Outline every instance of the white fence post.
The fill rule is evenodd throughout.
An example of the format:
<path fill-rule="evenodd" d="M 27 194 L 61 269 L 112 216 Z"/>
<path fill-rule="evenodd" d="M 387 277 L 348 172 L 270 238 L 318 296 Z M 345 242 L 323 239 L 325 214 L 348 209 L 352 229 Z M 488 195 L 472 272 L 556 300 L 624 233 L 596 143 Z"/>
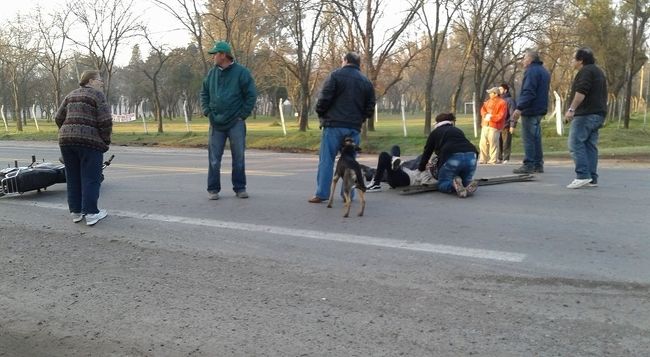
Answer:
<path fill-rule="evenodd" d="M 555 105 L 556 127 L 556 131 L 558 135 L 562 136 L 563 134 L 563 130 L 562 109 L 562 105 L 561 98 L 558 93 L 554 90 L 555 101 L 556 99 Z"/>
<path fill-rule="evenodd" d="M 403 125 L 403 129 L 404 137 L 406 137 L 408 136 L 407 131 L 406 121 L 405 112 L 405 106 L 404 97 L 402 94 L 401 99 L 401 112 Z"/>
<path fill-rule="evenodd" d="M 285 120 L 283 112 L 283 105 L 284 101 L 283 98 L 280 98 L 278 107 L 279 109 L 281 121 L 281 124 L 284 136 L 286 136 L 287 135 L 285 123 Z"/>
<path fill-rule="evenodd" d="M 378 123 L 378 106 L 379 105 L 375 104 L 374 112 L 375 118 L 375 123 Z"/>
<path fill-rule="evenodd" d="M 477 93 L 473 92 L 472 99 L 472 114 L 473 120 L 474 136 L 475 138 L 478 137 L 478 126 L 476 110 L 476 94 Z"/>
<path fill-rule="evenodd" d="M 188 116 L 187 109 L 187 99 L 185 99 L 183 103 L 183 109 L 184 117 L 186 125 L 186 131 L 189 132 L 191 131 L 190 128 Z"/>
<path fill-rule="evenodd" d="M 37 132 L 40 132 L 40 129 L 36 118 L 35 109 L 35 104 L 32 105 L 31 111 L 32 117 L 35 123 L 36 129 L 37 127 Z"/>
<path fill-rule="evenodd" d="M 8 127 L 4 112 L 4 105 L 1 105 L 0 107 L 0 111 L 4 124 L 5 128 L 5 132 L 8 132 Z"/>
<path fill-rule="evenodd" d="M 140 103 L 140 111 L 139 111 L 142 118 L 143 125 L 145 134 L 149 134 L 148 133 L 145 116 L 144 114 L 144 110 L 143 103 L 144 105 L 144 101 L 143 99 Z"/>

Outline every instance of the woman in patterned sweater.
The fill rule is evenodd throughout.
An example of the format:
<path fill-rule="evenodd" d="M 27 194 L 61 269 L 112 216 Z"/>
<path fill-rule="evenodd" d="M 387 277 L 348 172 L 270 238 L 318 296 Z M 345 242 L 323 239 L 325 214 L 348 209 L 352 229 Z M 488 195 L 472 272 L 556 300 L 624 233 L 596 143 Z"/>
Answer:
<path fill-rule="evenodd" d="M 110 107 L 102 90 L 103 82 L 99 71 L 89 70 L 82 73 L 79 87 L 68 94 L 59 108 L 55 118 L 59 131 L 59 144 L 65 166 L 66 173 L 68 206 L 71 213 L 73 222 L 77 223 L 85 218 L 87 225 L 91 226 L 107 216 L 107 211 L 98 209 L 98 202 L 101 182 L 103 155 L 109 148 L 112 126 L 112 119 Z"/>

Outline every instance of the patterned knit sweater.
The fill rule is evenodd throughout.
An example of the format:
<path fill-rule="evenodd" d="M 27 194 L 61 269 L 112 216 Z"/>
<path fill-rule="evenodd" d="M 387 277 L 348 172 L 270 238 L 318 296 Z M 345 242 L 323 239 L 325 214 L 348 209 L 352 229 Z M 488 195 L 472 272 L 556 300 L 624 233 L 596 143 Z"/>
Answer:
<path fill-rule="evenodd" d="M 88 86 L 83 86 L 74 90 L 67 95 L 57 112 L 55 119 L 56 123 L 59 128 L 59 146 L 82 146 L 98 150 L 102 152 L 107 152 L 110 141 L 112 126 L 112 119 L 110 107 L 103 92 Z"/>

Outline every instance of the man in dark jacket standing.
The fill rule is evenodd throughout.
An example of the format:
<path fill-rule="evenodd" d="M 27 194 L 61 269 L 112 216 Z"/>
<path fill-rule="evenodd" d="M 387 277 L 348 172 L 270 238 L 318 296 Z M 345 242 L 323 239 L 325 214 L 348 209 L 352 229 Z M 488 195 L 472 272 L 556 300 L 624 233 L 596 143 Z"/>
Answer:
<path fill-rule="evenodd" d="M 520 116 L 522 120 L 521 131 L 521 135 L 524 147 L 524 158 L 522 166 L 512 171 L 517 174 L 543 173 L 543 158 L 541 124 L 542 117 L 547 113 L 548 103 L 548 96 L 550 81 L 550 73 L 544 68 L 538 52 L 530 49 L 525 52 L 522 63 L 525 68 L 519 99 L 517 101 L 516 109 L 513 115 L 516 121 Z"/>
<path fill-rule="evenodd" d="M 574 58 L 574 65 L 578 72 L 573 81 L 571 93 L 573 98 L 565 116 L 565 121 L 571 121 L 571 127 L 568 142 L 569 149 L 572 155 L 575 165 L 576 178 L 566 187 L 572 189 L 580 188 L 586 185 L 593 186 L 597 185 L 598 144 L 599 130 L 603 125 L 607 111 L 607 85 L 605 75 L 601 69 L 595 65 L 595 60 L 592 49 L 586 48 L 581 48 L 576 51 Z"/>
<path fill-rule="evenodd" d="M 322 132 L 319 155 L 319 162 L 317 176 L 317 187 L 313 197 L 307 201 L 311 203 L 320 203 L 326 201 L 330 194 L 330 187 L 333 176 L 334 161 L 345 137 L 351 137 L 358 146 L 360 139 L 360 132 L 363 122 L 372 116 L 376 102 L 374 88 L 371 82 L 360 70 L 360 55 L 354 52 L 349 52 L 344 57 L 342 67 L 332 72 L 325 81 L 316 104 L 316 111 L 319 117 Z"/>
<path fill-rule="evenodd" d="M 238 198 L 249 198 L 246 191 L 245 158 L 246 117 L 250 116 L 256 102 L 257 95 L 255 83 L 248 69 L 234 61 L 231 47 L 227 42 L 217 41 L 208 53 L 213 55 L 214 66 L 204 80 L 201 92 L 201 103 L 203 114 L 209 117 L 210 126 L 208 146 L 209 164 L 207 184 L 208 198 L 212 200 L 217 200 L 221 189 L 220 176 L 220 168 L 226 140 L 229 140 L 232 159 L 232 179 L 233 190 Z"/>

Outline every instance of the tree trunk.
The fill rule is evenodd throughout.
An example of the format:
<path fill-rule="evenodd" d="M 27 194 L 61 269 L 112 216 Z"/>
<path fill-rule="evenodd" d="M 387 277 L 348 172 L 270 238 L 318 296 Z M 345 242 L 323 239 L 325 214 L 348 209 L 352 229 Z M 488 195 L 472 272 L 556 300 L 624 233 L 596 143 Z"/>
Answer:
<path fill-rule="evenodd" d="M 17 131 L 22 132 L 23 130 L 23 124 L 21 118 L 21 112 L 19 100 L 18 87 L 15 77 L 14 76 L 14 80 L 12 82 L 12 88 L 14 103 L 14 110 L 15 114 L 16 126 Z"/>

